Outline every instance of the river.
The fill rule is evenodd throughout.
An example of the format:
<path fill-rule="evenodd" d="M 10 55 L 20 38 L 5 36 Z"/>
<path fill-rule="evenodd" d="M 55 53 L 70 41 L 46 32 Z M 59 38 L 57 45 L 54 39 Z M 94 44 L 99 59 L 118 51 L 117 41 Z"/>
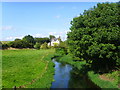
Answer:
<path fill-rule="evenodd" d="M 90 81 L 86 75 L 80 74 L 79 70 L 68 64 L 64 64 L 59 62 L 57 62 L 54 58 L 53 61 L 55 64 L 55 71 L 54 80 L 56 81 L 52 82 L 51 90 L 53 88 L 95 88 L 99 89 L 99 87 L 98 87 L 93 83 Z"/>

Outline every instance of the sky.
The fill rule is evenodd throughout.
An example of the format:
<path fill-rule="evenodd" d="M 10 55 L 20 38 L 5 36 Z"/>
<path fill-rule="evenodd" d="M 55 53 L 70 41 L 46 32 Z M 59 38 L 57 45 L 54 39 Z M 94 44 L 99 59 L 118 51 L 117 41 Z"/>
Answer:
<path fill-rule="evenodd" d="M 74 17 L 76 17 L 83 13 L 84 10 L 87 10 L 92 7 L 97 5 L 97 2 L 2 2 L 2 28 L 1 26 L 2 34 L 2 38 L 0 38 L 0 41 L 11 41 L 15 39 L 16 38 L 20 38 L 21 40 L 24 36 L 28 35 L 32 35 L 34 37 L 49 37 L 49 35 L 54 35 L 57 37 L 61 36 L 61 39 L 64 40 L 66 39 L 67 35 L 66 35 L 69 30 L 70 26 L 71 26 L 70 23 Z"/>

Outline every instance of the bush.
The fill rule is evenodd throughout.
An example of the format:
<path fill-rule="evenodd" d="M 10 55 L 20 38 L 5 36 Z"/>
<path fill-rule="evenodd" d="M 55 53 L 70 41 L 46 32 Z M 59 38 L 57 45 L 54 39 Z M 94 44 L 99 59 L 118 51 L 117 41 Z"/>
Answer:
<path fill-rule="evenodd" d="M 2 44 L 2 49 L 6 49 L 10 47 L 6 44 Z"/>
<path fill-rule="evenodd" d="M 66 41 L 62 42 L 61 40 L 61 42 L 56 49 L 56 53 L 55 56 L 61 56 L 69 54 L 68 53 L 67 48 L 68 50 L 67 46 Z"/>
<path fill-rule="evenodd" d="M 40 49 L 40 45 L 42 45 L 40 43 L 36 43 L 34 46 L 35 49 Z"/>
<path fill-rule="evenodd" d="M 48 46 L 46 42 L 45 43 L 41 45 L 40 49 L 48 49 Z"/>

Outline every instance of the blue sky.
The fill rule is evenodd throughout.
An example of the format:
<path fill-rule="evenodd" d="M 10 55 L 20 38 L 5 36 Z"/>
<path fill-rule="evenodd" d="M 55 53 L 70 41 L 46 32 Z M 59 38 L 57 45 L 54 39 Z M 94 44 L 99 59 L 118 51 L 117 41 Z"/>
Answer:
<path fill-rule="evenodd" d="M 97 2 L 3 2 L 2 5 L 2 40 L 5 41 L 10 41 L 15 39 L 16 38 L 21 38 L 24 36 L 29 34 L 35 37 L 48 37 L 51 33 L 51 35 L 55 35 L 56 37 L 61 36 L 62 40 L 65 40 L 67 31 L 69 31 L 70 26 L 70 22 L 73 18 L 77 16 L 85 10 L 87 10 L 90 8 L 91 8 L 97 4 Z"/>

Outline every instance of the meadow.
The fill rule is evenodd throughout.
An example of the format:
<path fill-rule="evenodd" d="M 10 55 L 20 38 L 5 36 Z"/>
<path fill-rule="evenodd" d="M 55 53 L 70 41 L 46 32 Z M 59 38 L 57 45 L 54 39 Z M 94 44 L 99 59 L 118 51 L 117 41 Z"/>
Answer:
<path fill-rule="evenodd" d="M 24 49 L 22 50 L 3 50 L 2 53 L 2 88 L 12 88 L 16 86 L 18 88 L 50 88 L 51 84 L 52 80 L 53 82 L 54 68 L 54 64 L 51 60 L 51 58 L 53 55 L 55 50 L 54 49 L 40 50 Z"/>

